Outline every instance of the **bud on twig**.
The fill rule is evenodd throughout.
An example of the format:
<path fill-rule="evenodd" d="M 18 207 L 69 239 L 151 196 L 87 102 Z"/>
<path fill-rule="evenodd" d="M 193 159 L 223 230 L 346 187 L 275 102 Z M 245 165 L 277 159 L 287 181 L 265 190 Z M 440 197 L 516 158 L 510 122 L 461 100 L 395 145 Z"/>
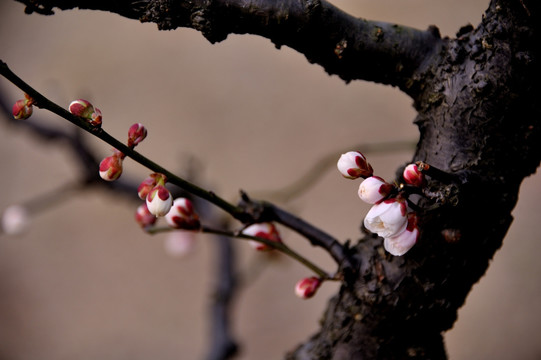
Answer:
<path fill-rule="evenodd" d="M 340 159 L 338 160 L 337 167 L 341 174 L 346 178 L 351 179 L 355 179 L 361 177 L 366 178 L 372 176 L 373 170 L 370 164 L 366 160 L 365 156 L 361 153 L 357 151 L 351 151 L 341 155 Z"/>
<path fill-rule="evenodd" d="M 171 208 L 173 203 L 171 193 L 165 187 L 161 185 L 157 185 L 149 192 L 146 198 L 146 202 L 148 209 L 150 213 L 158 217 L 165 216 L 169 212 Z"/>
<path fill-rule="evenodd" d="M 321 284 L 321 280 L 316 277 L 309 277 L 300 280 L 295 287 L 295 293 L 298 297 L 302 299 L 306 299 L 310 298 L 314 295 Z"/>
<path fill-rule="evenodd" d="M 146 129 L 142 124 L 138 123 L 136 123 L 131 126 L 128 131 L 128 139 L 127 146 L 131 148 L 133 148 L 146 138 L 147 134 L 147 130 Z"/>
<path fill-rule="evenodd" d="M 174 200 L 174 201 L 170 211 L 165 215 L 165 219 L 169 226 L 179 229 L 190 230 L 198 230 L 200 226 L 199 216 L 194 211 L 192 203 L 189 199 L 185 198 L 178 198 Z"/>
<path fill-rule="evenodd" d="M 146 204 L 147 203 L 144 203 L 137 208 L 135 215 L 135 219 L 138 224 L 143 228 L 154 225 L 157 219 L 154 215 L 150 213 Z"/>
<path fill-rule="evenodd" d="M 242 232 L 243 234 L 262 238 L 267 240 L 276 242 L 281 243 L 282 241 L 278 231 L 274 224 L 267 222 L 263 223 L 259 223 L 253 224 L 245 228 Z M 250 241 L 250 243 L 256 250 L 261 251 L 266 251 L 274 249 L 266 244 L 255 241 Z"/>
<path fill-rule="evenodd" d="M 391 193 L 393 189 L 393 185 L 386 183 L 382 178 L 375 176 L 371 176 L 361 182 L 358 192 L 360 199 L 367 203 L 372 204 L 377 204 L 381 202 Z"/>
<path fill-rule="evenodd" d="M 102 116 L 101 112 L 98 108 L 94 108 L 92 104 L 86 100 L 82 99 L 78 99 L 70 103 L 69 108 L 70 113 L 75 115 L 86 119 L 88 123 L 96 127 L 100 127 L 102 123 Z"/>

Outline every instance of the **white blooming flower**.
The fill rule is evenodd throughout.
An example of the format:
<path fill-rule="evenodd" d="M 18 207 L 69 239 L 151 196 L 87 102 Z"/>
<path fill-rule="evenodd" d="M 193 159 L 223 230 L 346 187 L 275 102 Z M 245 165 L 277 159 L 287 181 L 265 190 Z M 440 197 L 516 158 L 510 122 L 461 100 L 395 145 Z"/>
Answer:
<path fill-rule="evenodd" d="M 361 182 L 358 192 L 360 199 L 367 203 L 372 204 L 376 204 L 380 202 L 389 195 L 392 189 L 392 185 L 385 182 L 382 178 L 375 176 L 371 176 Z"/>
<path fill-rule="evenodd" d="M 396 236 L 387 238 L 384 239 L 384 246 L 385 250 L 395 256 L 402 256 L 408 251 L 416 244 L 419 233 L 418 229 L 416 227 L 411 231 L 407 229 L 400 234 Z"/>
<path fill-rule="evenodd" d="M 405 231 L 407 224 L 407 206 L 403 201 L 393 198 L 372 206 L 372 207 L 364 218 L 364 226 L 373 233 L 377 233 L 381 237 L 386 238 L 396 236 Z"/>

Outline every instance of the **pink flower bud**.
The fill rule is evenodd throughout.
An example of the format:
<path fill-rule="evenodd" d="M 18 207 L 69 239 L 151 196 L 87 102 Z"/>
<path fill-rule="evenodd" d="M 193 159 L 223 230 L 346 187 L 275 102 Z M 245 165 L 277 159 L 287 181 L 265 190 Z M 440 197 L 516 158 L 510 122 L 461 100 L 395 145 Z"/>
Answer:
<path fill-rule="evenodd" d="M 405 182 L 408 184 L 419 187 L 423 186 L 425 178 L 423 173 L 419 171 L 418 166 L 415 164 L 410 164 L 405 167 L 405 168 L 403 172 L 403 177 Z"/>
<path fill-rule="evenodd" d="M 171 210 L 165 215 L 165 219 L 169 226 L 180 229 L 189 230 L 198 230 L 200 226 L 199 216 L 195 212 L 193 208 L 192 202 L 188 199 L 184 198 L 178 198 L 174 200 Z"/>
<path fill-rule="evenodd" d="M 193 251 L 195 241 L 196 233 L 192 232 L 184 231 L 173 231 L 168 234 L 164 242 L 165 252 L 169 255 L 175 257 L 182 257 L 187 255 Z"/>
<path fill-rule="evenodd" d="M 147 130 L 146 129 L 142 124 L 138 123 L 136 123 L 131 126 L 128 131 L 128 139 L 127 146 L 131 148 L 135 147 L 137 145 L 146 138 L 147 134 Z"/>
<path fill-rule="evenodd" d="M 377 233 L 381 237 L 386 238 L 398 235 L 404 231 L 405 231 L 407 224 L 407 207 L 403 199 L 392 198 L 375 205 L 374 204 L 365 217 L 364 222 L 364 226 L 373 233 Z"/>
<path fill-rule="evenodd" d="M 295 293 L 299 298 L 306 299 L 310 298 L 314 295 L 321 284 L 321 280 L 316 277 L 310 277 L 299 280 L 295 287 Z"/>
<path fill-rule="evenodd" d="M 268 222 L 264 223 L 259 223 L 253 224 L 245 228 L 242 232 L 243 234 L 251 236 L 258 237 L 271 241 L 281 243 L 282 241 L 278 231 L 276 227 L 271 223 Z M 261 251 L 266 251 L 274 249 L 266 244 L 255 241 L 250 241 L 250 243 L 256 250 Z"/>
<path fill-rule="evenodd" d="M 101 126 L 102 122 L 102 115 L 100 110 L 94 107 L 91 103 L 86 100 L 82 99 L 78 99 L 70 103 L 69 108 L 70 113 L 75 115 L 86 119 L 92 125 L 97 127 Z"/>
<path fill-rule="evenodd" d="M 166 179 L 165 175 L 157 173 L 153 173 L 140 184 L 138 188 L 138 195 L 140 199 L 145 200 L 148 194 L 155 186 L 160 185 L 165 185 Z"/>
<path fill-rule="evenodd" d="M 370 164 L 366 160 L 365 156 L 361 153 L 357 151 L 351 151 L 341 155 L 340 159 L 338 160 L 337 167 L 341 174 L 346 178 L 351 179 L 355 179 L 361 177 L 366 178 L 372 176 L 373 170 Z"/>
<path fill-rule="evenodd" d="M 173 202 L 172 197 L 169 191 L 165 187 L 161 185 L 156 185 L 148 194 L 146 198 L 146 202 L 148 209 L 150 213 L 158 217 L 164 216 L 170 211 Z"/>
<path fill-rule="evenodd" d="M 107 181 L 113 181 L 119 178 L 122 173 L 122 159 L 117 152 L 113 155 L 105 158 L 100 162 L 99 169 L 99 173 L 101 178 Z"/>
<path fill-rule="evenodd" d="M 393 185 L 386 183 L 382 178 L 375 176 L 371 176 L 362 181 L 359 187 L 358 194 L 361 200 L 367 203 L 372 204 L 377 204 L 384 200 L 391 192 L 393 188 Z"/>
<path fill-rule="evenodd" d="M 137 208 L 135 215 L 135 219 L 138 224 L 143 228 L 154 225 L 157 219 L 154 215 L 150 213 L 146 204 L 147 203 L 144 203 Z"/>
<path fill-rule="evenodd" d="M 18 120 L 21 119 L 25 119 L 29 118 L 32 114 L 33 110 L 33 108 L 31 104 L 28 99 L 24 99 L 20 100 L 17 100 L 13 107 L 12 112 L 14 118 Z"/>
<path fill-rule="evenodd" d="M 74 114 L 74 115 L 88 119 L 91 119 L 92 115 L 95 111 L 93 105 L 89 102 L 87 100 L 81 99 L 77 99 L 79 100 L 72 101 L 69 106 L 69 109 L 70 113 Z"/>
<path fill-rule="evenodd" d="M 402 256 L 413 247 L 416 243 L 419 235 L 419 231 L 417 225 L 417 217 L 413 212 L 408 215 L 408 224 L 405 230 L 401 233 L 395 236 L 386 238 L 384 240 L 384 248 L 390 253 L 395 256 Z"/>

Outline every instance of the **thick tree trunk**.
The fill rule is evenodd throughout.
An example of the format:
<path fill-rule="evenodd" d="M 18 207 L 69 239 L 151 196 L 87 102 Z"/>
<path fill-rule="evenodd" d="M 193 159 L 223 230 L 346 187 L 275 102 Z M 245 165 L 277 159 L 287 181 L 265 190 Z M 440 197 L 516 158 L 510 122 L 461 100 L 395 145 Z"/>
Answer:
<path fill-rule="evenodd" d="M 414 160 L 423 161 L 457 176 L 457 181 L 432 181 L 430 191 L 442 193 L 442 206 L 422 216 L 422 235 L 418 244 L 403 257 L 392 257 L 383 252 L 381 240 L 367 234 L 352 251 L 359 267 L 359 276 L 353 284 L 342 287 L 339 294 L 329 303 L 320 332 L 289 355 L 287 359 L 402 359 L 407 358 L 446 359 L 441 333 L 451 328 L 470 289 L 486 271 L 490 260 L 500 246 L 512 220 L 511 212 L 517 201 L 519 186 L 523 178 L 534 172 L 539 163 L 541 114 L 539 103 L 539 47 L 538 4 L 526 4 L 518 1 L 493 1 L 481 25 L 475 29 L 468 27 L 462 28 L 456 40 L 446 40 L 439 55 L 407 90 L 415 100 L 421 137 Z"/>

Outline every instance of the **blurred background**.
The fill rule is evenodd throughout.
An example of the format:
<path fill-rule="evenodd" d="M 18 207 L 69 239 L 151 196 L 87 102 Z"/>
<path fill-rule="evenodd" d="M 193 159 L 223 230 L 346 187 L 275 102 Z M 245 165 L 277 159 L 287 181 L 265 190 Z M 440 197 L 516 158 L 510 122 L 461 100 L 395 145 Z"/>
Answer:
<path fill-rule="evenodd" d="M 66 107 L 73 99 L 86 98 L 102 110 L 104 129 L 123 141 L 130 125 L 138 121 L 146 125 L 150 135 L 137 149 L 170 170 L 185 174 L 190 157 L 195 159 L 199 183 L 234 202 L 240 188 L 255 196 L 262 194 L 342 240 L 359 238 L 359 223 L 369 208 L 356 197 L 358 182 L 344 180 L 332 166 L 321 172 L 317 184 L 286 204 L 274 192 L 294 182 L 315 163 L 356 145 L 417 140 L 418 134 L 410 99 L 395 89 L 365 82 L 344 83 L 285 46 L 279 51 L 266 39 L 253 36 L 233 36 L 213 46 L 191 28 L 160 33 L 155 26 L 95 11 L 57 11 L 55 16 L 25 15 L 23 4 L 5 0 L 0 4 L 0 56 L 18 75 L 52 100 Z M 71 194 L 67 185 L 78 179 L 79 165 L 66 147 L 38 141 L 23 130 L 0 121 L 0 213 L 10 205 L 27 203 L 66 185 L 67 198 L 32 216 L 27 230 L 19 235 L 0 235 L 0 359 L 162 359 L 202 359 L 207 352 L 210 328 L 209 309 L 215 281 L 216 239 L 198 234 L 189 253 L 183 256 L 167 247 L 168 235 L 145 235 L 133 220 L 136 203 L 106 191 L 92 190 Z M 541 264 L 536 257 L 541 248 L 537 229 L 541 208 L 541 180 L 537 174 L 525 180 L 509 234 L 484 278 L 472 290 L 454 328 L 445 335 L 450 359 L 541 359 L 541 310 L 539 306 Z M 238 270 L 254 277 L 236 296 L 233 311 L 233 332 L 242 347 L 238 359 L 278 359 L 318 329 L 318 322 L 330 296 L 337 290 L 337 284 L 325 283 L 314 298 L 305 302 L 295 297 L 293 289 L 297 280 L 310 274 L 306 268 L 282 256 L 256 271 L 253 264 L 268 264 L 266 257 L 239 240 L 236 244 Z M 399 23 L 423 29 L 434 23 L 444 36 L 453 36 L 463 24 L 478 24 L 489 0 L 430 1 L 426 0 L 338 0 L 333 3 L 356 16 Z M 379 176 L 393 180 L 395 169 L 412 158 L 413 146 L 399 151 L 365 153 Z M 285 242 L 331 272 L 336 270 L 328 255 L 307 245 L 305 240 L 281 227 Z M 140 183 L 150 172 L 127 158 L 123 177 Z M 66 128 L 73 126 L 37 108 L 31 120 Z M 22 97 L 21 92 L 1 77 L 0 88 L 12 102 Z M 111 147 L 85 135 L 89 144 L 103 157 L 111 155 Z"/>

